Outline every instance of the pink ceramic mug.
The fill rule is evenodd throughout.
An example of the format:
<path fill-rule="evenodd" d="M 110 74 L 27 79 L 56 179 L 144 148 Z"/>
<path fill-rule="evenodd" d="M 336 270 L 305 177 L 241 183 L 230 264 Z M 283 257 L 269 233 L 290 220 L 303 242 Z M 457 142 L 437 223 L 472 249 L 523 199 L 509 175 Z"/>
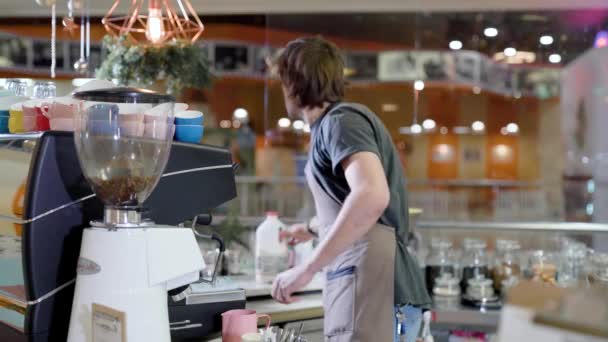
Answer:
<path fill-rule="evenodd" d="M 241 342 L 243 335 L 247 333 L 253 333 L 257 332 L 258 320 L 260 318 L 266 319 L 266 328 L 270 328 L 271 320 L 270 316 L 265 314 L 257 314 L 255 310 L 247 310 L 245 309 L 241 310 L 232 310 L 222 313 L 222 342 Z"/>

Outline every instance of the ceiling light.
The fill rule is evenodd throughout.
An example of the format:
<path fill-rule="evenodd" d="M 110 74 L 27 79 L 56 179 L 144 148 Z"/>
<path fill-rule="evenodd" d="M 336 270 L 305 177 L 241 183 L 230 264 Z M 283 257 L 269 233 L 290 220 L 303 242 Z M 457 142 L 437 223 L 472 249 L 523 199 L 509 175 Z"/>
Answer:
<path fill-rule="evenodd" d="M 449 43 L 449 48 L 452 50 L 459 50 L 463 47 L 463 43 L 461 41 L 457 40 L 454 40 Z"/>
<path fill-rule="evenodd" d="M 481 132 L 485 130 L 485 124 L 481 121 L 476 121 L 472 123 L 471 128 L 476 132 Z"/>
<path fill-rule="evenodd" d="M 448 128 L 444 126 L 445 127 L 441 127 L 440 129 L 440 133 L 444 135 L 448 133 Z"/>
<path fill-rule="evenodd" d="M 554 41 L 553 37 L 549 35 L 543 35 L 545 36 L 541 36 L 539 40 L 540 44 L 545 45 L 551 45 Z"/>
<path fill-rule="evenodd" d="M 504 135 L 508 135 L 509 133 L 506 128 L 507 127 L 502 127 L 500 131 L 501 134 Z"/>
<path fill-rule="evenodd" d="M 511 134 L 515 134 L 518 133 L 519 129 L 519 126 L 515 123 L 509 123 L 506 127 L 506 131 Z"/>
<path fill-rule="evenodd" d="M 248 117 L 248 112 L 246 109 L 240 108 L 238 108 L 234 110 L 233 115 L 235 119 L 239 119 L 240 120 L 244 119 Z"/>
<path fill-rule="evenodd" d="M 517 54 L 517 50 L 515 48 L 511 47 L 506 47 L 503 52 L 506 57 L 513 57 Z"/>
<path fill-rule="evenodd" d="M 295 120 L 292 125 L 292 127 L 296 130 L 303 130 L 305 125 L 304 121 L 300 120 Z"/>
<path fill-rule="evenodd" d="M 481 93 L 481 88 L 477 86 L 474 86 L 472 89 L 473 93 L 477 95 Z"/>
<path fill-rule="evenodd" d="M 562 59 L 560 54 L 551 54 L 549 57 L 549 62 L 555 64 L 556 64 L 560 63 Z"/>
<path fill-rule="evenodd" d="M 220 127 L 223 128 L 230 128 L 232 124 L 233 123 L 229 120 L 221 120 L 220 123 Z"/>
<path fill-rule="evenodd" d="M 413 124 L 410 129 L 410 132 L 414 134 L 418 134 L 422 132 L 422 126 L 418 124 Z"/>
<path fill-rule="evenodd" d="M 285 117 L 278 120 L 278 126 L 282 128 L 287 128 L 291 126 L 291 120 Z"/>
<path fill-rule="evenodd" d="M 487 27 L 489 28 L 485 28 L 484 33 L 485 36 L 488 37 L 496 37 L 498 34 L 498 30 L 496 28 L 492 27 Z"/>
<path fill-rule="evenodd" d="M 425 84 L 422 80 L 418 80 L 414 82 L 414 86 L 415 90 L 420 91 L 421 91 L 425 88 Z"/>
<path fill-rule="evenodd" d="M 430 119 L 425 119 L 422 124 L 422 125 L 425 130 L 432 130 L 436 127 L 436 123 L 434 120 Z"/>

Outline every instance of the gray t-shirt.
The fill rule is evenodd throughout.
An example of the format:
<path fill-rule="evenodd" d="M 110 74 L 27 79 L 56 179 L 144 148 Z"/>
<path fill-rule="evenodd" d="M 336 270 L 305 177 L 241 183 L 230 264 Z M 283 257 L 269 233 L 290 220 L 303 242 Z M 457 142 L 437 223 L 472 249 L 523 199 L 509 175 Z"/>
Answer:
<path fill-rule="evenodd" d="M 312 125 L 312 134 L 310 164 L 312 174 L 323 190 L 332 198 L 341 204 L 350 192 L 341 163 L 346 158 L 358 152 L 371 152 L 377 155 L 382 163 L 390 190 L 390 200 L 389 205 L 378 222 L 395 228 L 397 244 L 395 267 L 395 304 L 427 305 L 431 302 L 424 286 L 422 274 L 417 262 L 407 251 L 406 244 L 408 233 L 408 208 L 405 177 L 398 154 L 388 130 L 377 116 L 369 109 L 363 105 L 351 103 L 337 103 L 328 108 L 327 113 Z"/>

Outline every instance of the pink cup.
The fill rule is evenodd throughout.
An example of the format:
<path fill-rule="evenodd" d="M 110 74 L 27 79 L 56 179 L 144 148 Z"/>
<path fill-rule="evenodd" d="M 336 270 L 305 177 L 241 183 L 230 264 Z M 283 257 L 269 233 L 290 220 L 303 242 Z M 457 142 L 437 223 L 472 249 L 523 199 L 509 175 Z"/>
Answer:
<path fill-rule="evenodd" d="M 36 115 L 25 115 L 25 113 L 24 112 L 23 119 L 23 132 L 32 132 L 37 131 L 37 119 Z"/>
<path fill-rule="evenodd" d="M 266 328 L 269 328 L 271 321 L 270 316 L 265 314 L 257 314 L 255 310 L 230 310 L 222 314 L 222 342 L 242 342 L 242 336 L 247 333 L 253 333 L 257 332 L 258 323 L 258 319 L 262 318 L 266 319 Z"/>
<path fill-rule="evenodd" d="M 144 124 L 144 137 L 159 140 L 165 140 L 173 136 L 174 130 L 175 128 L 173 124 L 169 124 L 165 122 L 152 122 Z"/>
<path fill-rule="evenodd" d="M 74 131 L 75 129 L 74 119 L 70 118 L 53 118 L 49 120 L 50 124 L 50 128 L 51 130 L 60 131 Z"/>
<path fill-rule="evenodd" d="M 143 124 L 144 115 L 141 113 L 133 113 L 125 114 L 121 113 L 119 116 L 119 124 L 121 131 L 121 135 L 136 137 L 140 137 L 144 135 L 144 122 Z"/>
<path fill-rule="evenodd" d="M 121 122 L 120 125 L 120 131 L 122 136 L 138 137 L 142 137 L 144 134 L 144 124 L 141 122 Z"/>
<path fill-rule="evenodd" d="M 61 97 L 63 98 L 58 98 L 47 100 L 42 104 L 43 114 L 50 119 L 55 118 L 73 118 L 75 115 L 78 108 L 79 101 L 69 97 Z"/>

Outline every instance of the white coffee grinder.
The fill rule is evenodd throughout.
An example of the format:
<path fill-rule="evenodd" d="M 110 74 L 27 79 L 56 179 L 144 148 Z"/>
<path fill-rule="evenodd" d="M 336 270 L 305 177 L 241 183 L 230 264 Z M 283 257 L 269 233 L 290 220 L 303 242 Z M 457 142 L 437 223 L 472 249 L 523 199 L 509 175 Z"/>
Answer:
<path fill-rule="evenodd" d="M 68 338 L 69 342 L 112 341 L 144 342 L 159 341 L 170 341 L 168 310 L 168 291 L 197 281 L 204 266 L 203 258 L 192 229 L 158 225 L 142 219 L 142 204 L 154 190 L 168 161 L 174 129 L 173 123 L 174 97 L 134 88 L 116 88 L 75 93 L 74 98 L 82 101 L 79 106 L 74 137 L 81 168 L 96 195 L 105 205 L 104 222 L 94 222 L 83 233 Z"/>

